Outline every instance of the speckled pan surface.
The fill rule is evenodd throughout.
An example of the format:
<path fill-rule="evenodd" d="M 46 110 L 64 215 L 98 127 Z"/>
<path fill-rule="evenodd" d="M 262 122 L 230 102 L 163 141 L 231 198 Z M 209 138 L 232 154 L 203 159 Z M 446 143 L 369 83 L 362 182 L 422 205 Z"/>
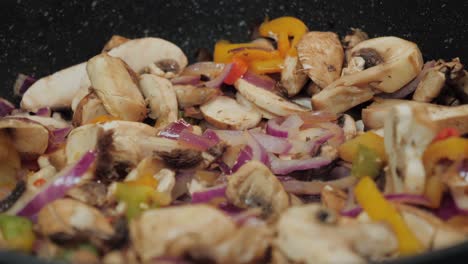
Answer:
<path fill-rule="evenodd" d="M 128 37 L 157 36 L 175 42 L 192 58 L 197 48 L 204 47 L 212 50 L 215 41 L 222 38 L 237 41 L 246 40 L 250 33 L 250 29 L 265 18 L 291 15 L 299 17 L 313 30 L 331 30 L 343 35 L 351 27 L 360 27 L 372 36 L 395 35 L 417 42 L 426 58 L 442 58 L 447 59 L 458 56 L 463 61 L 468 61 L 468 1 L 409 1 L 372 0 L 364 1 L 322 1 L 314 0 L 302 1 L 255 0 L 245 1 L 211 0 L 188 1 L 176 0 L 156 1 L 143 0 L 123 1 L 97 0 L 91 1 L 79 0 L 0 0 L 0 96 L 11 96 L 11 88 L 16 76 L 20 72 L 38 77 L 52 73 L 60 69 L 86 60 L 100 51 L 104 43 L 115 33 Z M 468 243 L 454 248 L 417 257 L 400 263 L 465 263 L 468 258 Z M 0 253 L 0 263 L 34 263 L 27 259 L 14 259 L 15 255 Z"/>

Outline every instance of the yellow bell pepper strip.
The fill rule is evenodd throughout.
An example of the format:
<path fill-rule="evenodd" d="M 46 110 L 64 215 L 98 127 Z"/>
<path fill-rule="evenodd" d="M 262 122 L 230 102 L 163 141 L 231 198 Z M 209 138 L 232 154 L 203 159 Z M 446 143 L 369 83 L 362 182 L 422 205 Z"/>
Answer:
<path fill-rule="evenodd" d="M 233 50 L 243 48 L 257 48 L 260 46 L 256 43 L 231 43 L 225 40 L 220 40 L 222 41 L 218 41 L 215 45 L 214 52 L 214 62 L 219 63 L 227 63 L 231 62 L 232 58 L 235 54 L 235 52 L 231 52 L 231 50 Z"/>
<path fill-rule="evenodd" d="M 426 149 L 423 155 L 423 161 L 426 171 L 429 175 L 432 174 L 432 170 L 439 160 L 444 159 L 448 159 L 454 161 L 459 160 L 463 158 L 468 158 L 468 139 L 457 137 L 450 137 L 445 139 L 436 141 L 430 144 Z"/>
<path fill-rule="evenodd" d="M 262 60 L 254 61 L 250 62 L 249 67 L 252 71 L 253 72 L 257 74 L 263 74 L 276 73 L 281 72 L 283 65 L 284 59 L 280 58 L 276 58 L 278 59 Z"/>
<path fill-rule="evenodd" d="M 302 37 L 308 30 L 306 25 L 300 20 L 294 17 L 285 16 L 270 21 L 266 21 L 260 25 L 259 30 L 260 35 L 264 37 L 271 37 L 277 40 L 278 45 L 278 49 L 282 57 L 286 56 L 286 54 L 293 56 L 297 56 L 296 46 Z M 292 43 L 289 42 L 289 37 L 292 37 Z"/>
<path fill-rule="evenodd" d="M 351 174 L 359 178 L 366 176 L 368 176 L 372 178 L 376 178 L 379 174 L 381 170 L 382 166 L 382 162 L 377 152 L 370 148 L 363 145 L 359 145 L 357 153 L 353 160 Z"/>
<path fill-rule="evenodd" d="M 17 250 L 25 252 L 31 252 L 34 242 L 36 238 L 32 228 L 32 224 L 30 220 L 23 217 L 0 214 L 0 230 L 2 234 L 3 238 L 6 242 L 6 246 L 8 249 Z"/>
<path fill-rule="evenodd" d="M 108 122 L 116 120 L 119 120 L 119 118 L 109 115 L 103 115 L 96 117 L 87 122 L 87 124 L 95 124 Z"/>
<path fill-rule="evenodd" d="M 377 153 L 380 157 L 383 162 L 387 162 L 387 156 L 385 150 L 384 143 L 384 139 L 380 136 L 374 133 L 369 131 L 358 136 L 346 142 L 339 146 L 338 150 L 339 152 L 339 156 L 344 160 L 349 162 L 353 162 L 354 158 L 357 154 L 359 145 L 362 145 L 371 149 Z"/>
<path fill-rule="evenodd" d="M 434 176 L 430 176 L 427 178 L 423 197 L 424 195 L 430 202 L 429 206 L 432 208 L 439 208 L 442 200 L 442 198 L 446 188 L 440 177 Z"/>
<path fill-rule="evenodd" d="M 391 203 L 387 201 L 378 189 L 374 181 L 369 177 L 363 177 L 356 186 L 354 190 L 355 197 L 360 205 L 373 221 L 384 221 L 388 223 L 395 232 L 399 245 L 399 251 L 401 255 L 409 255 L 418 253 L 423 251 L 423 247 L 420 241 L 415 236 L 406 224 L 403 218 L 395 207 Z"/>

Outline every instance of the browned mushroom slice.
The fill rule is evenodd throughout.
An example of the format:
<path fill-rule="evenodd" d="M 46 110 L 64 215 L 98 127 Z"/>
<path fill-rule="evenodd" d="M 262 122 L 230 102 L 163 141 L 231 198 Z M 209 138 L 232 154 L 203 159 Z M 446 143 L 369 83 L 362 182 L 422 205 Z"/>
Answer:
<path fill-rule="evenodd" d="M 67 196 L 92 206 L 102 206 L 106 203 L 107 199 L 106 194 L 107 196 L 107 188 L 104 184 L 92 181 L 84 182 L 74 187 L 67 192 Z"/>
<path fill-rule="evenodd" d="M 361 42 L 366 40 L 370 38 L 368 36 L 365 32 L 358 28 L 351 28 L 351 32 L 344 37 L 343 40 L 343 47 L 345 48 L 346 60 L 349 64 L 351 56 L 351 51 L 355 46 Z"/>
<path fill-rule="evenodd" d="M 257 207 L 262 209 L 262 216 L 271 220 L 277 219 L 281 213 L 289 207 L 290 203 L 288 194 L 276 177 L 265 165 L 257 161 L 250 161 L 242 166 L 239 170 L 228 178 L 228 185 L 226 191 L 226 195 L 229 201 L 235 205 L 242 208 L 255 208 Z"/>
<path fill-rule="evenodd" d="M 359 104 L 367 101 L 373 98 L 374 94 L 373 90 L 369 86 L 364 87 L 352 86 L 339 86 L 329 89 L 325 89 L 320 92 L 312 97 L 311 101 L 314 109 L 327 111 L 334 113 L 341 113 Z"/>
<path fill-rule="evenodd" d="M 31 111 L 35 111 L 40 108 L 47 106 L 53 108 L 70 107 L 73 99 L 79 90 L 83 96 L 88 93 L 87 90 L 91 84 L 86 71 L 86 63 L 82 63 L 65 69 L 40 79 L 31 86 L 22 97 L 21 108 Z M 186 57 L 179 47 L 168 41 L 158 38 L 147 37 L 139 39 L 130 40 L 110 50 L 108 54 L 111 56 L 120 58 L 128 64 L 133 71 L 138 73 L 142 72 L 144 68 L 151 64 L 167 60 L 171 60 L 176 61 L 180 70 L 184 69 L 188 62 Z M 76 101 L 82 100 L 79 97 Z"/>
<path fill-rule="evenodd" d="M 278 250 L 282 253 L 283 257 L 289 260 L 293 263 L 367 263 L 366 259 L 378 259 L 386 256 L 396 251 L 398 245 L 395 235 L 384 224 L 378 223 L 360 223 L 356 222 L 344 223 L 340 220 L 340 216 L 333 211 L 322 207 L 318 204 L 311 204 L 307 205 L 292 207 L 282 214 L 276 226 L 278 234 L 274 242 L 275 247 L 274 250 Z"/>
<path fill-rule="evenodd" d="M 269 119 L 275 118 L 278 117 L 278 116 L 263 109 L 257 106 L 245 98 L 242 94 L 238 93 L 236 93 L 236 101 L 241 105 L 249 109 L 251 109 L 260 113 L 261 113 L 262 117 L 262 118 Z"/>
<path fill-rule="evenodd" d="M 130 74 L 126 65 L 121 59 L 115 58 L 104 53 L 90 59 L 87 64 L 87 70 L 93 89 L 103 104 L 106 110 L 112 115 L 121 119 L 131 121 L 140 121 L 144 119 L 146 115 L 146 105 L 137 85 Z"/>
<path fill-rule="evenodd" d="M 119 35 L 113 35 L 108 41 L 103 48 L 102 52 L 107 52 L 114 48 L 119 46 L 130 40 L 130 39 L 127 38 Z"/>
<path fill-rule="evenodd" d="M 79 126 L 87 123 L 97 117 L 109 114 L 105 108 L 101 100 L 97 96 L 94 92 L 91 92 L 82 99 L 81 99 L 76 108 L 73 114 L 73 122 L 72 120 L 74 126 Z"/>
<path fill-rule="evenodd" d="M 173 90 L 174 88 L 176 94 L 179 107 L 183 109 L 194 106 L 198 106 L 203 104 L 207 102 L 216 96 L 221 94 L 219 89 L 210 88 L 206 87 L 198 87 L 191 85 L 173 85 Z"/>
<path fill-rule="evenodd" d="M 282 86 L 285 90 L 288 97 L 291 97 L 299 93 L 308 80 L 307 75 L 305 74 L 301 64 L 296 56 L 292 57 L 287 55 L 283 63 L 283 68 L 281 74 L 281 82 Z"/>
<path fill-rule="evenodd" d="M 149 117 L 158 120 L 154 127 L 162 128 L 168 125 L 169 123 L 177 121 L 178 117 L 178 105 L 176 95 L 174 90 L 170 81 L 164 78 L 160 77 L 150 74 L 142 74 L 139 81 L 140 88 L 145 98 L 148 102 L 150 110 Z"/>
<path fill-rule="evenodd" d="M 37 222 L 39 233 L 50 238 L 59 243 L 64 243 L 72 241 L 80 241 L 80 239 L 87 238 L 94 244 L 101 247 L 105 241 L 110 239 L 114 236 L 115 232 L 107 219 L 100 211 L 81 202 L 70 199 L 58 199 L 46 205 L 40 211 L 38 215 L 38 222 Z"/>
<path fill-rule="evenodd" d="M 135 250 L 144 263 L 156 257 L 166 256 L 177 257 L 183 256 L 191 251 L 196 250 L 209 249 L 217 245 L 222 241 L 231 237 L 236 228 L 235 225 L 228 216 L 214 208 L 206 205 L 188 205 L 183 206 L 160 208 L 143 212 L 138 218 L 130 222 L 130 235 Z"/>
<path fill-rule="evenodd" d="M 6 130 L 9 135 L 14 146 L 21 156 L 25 158 L 36 158 L 45 152 L 48 146 L 49 138 L 49 132 L 46 127 L 28 119 L 24 118 L 4 118 L 0 120 L 0 130 Z"/>
<path fill-rule="evenodd" d="M 324 88 L 337 79 L 338 79 L 341 73 L 342 65 L 344 57 L 344 52 L 337 34 L 330 32 L 309 32 L 303 36 L 297 45 L 298 56 L 302 66 L 314 83 L 316 83 L 319 87 Z"/>
<path fill-rule="evenodd" d="M 240 79 L 235 82 L 234 86 L 245 98 L 259 107 L 267 111 L 279 116 L 285 116 L 290 115 L 296 113 L 305 112 L 309 110 L 292 102 L 272 92 L 256 86 L 242 79 Z"/>
<path fill-rule="evenodd" d="M 218 128 L 223 129 L 228 129 L 243 130 L 255 127 L 259 123 L 261 119 L 261 114 L 257 111 L 244 107 L 236 102 L 237 101 L 233 99 L 225 96 L 219 96 L 214 99 L 202 105 L 200 109 L 206 121 L 212 125 Z"/>
<path fill-rule="evenodd" d="M 387 100 L 376 100 L 373 104 L 362 110 L 362 119 L 364 124 L 367 129 L 377 129 L 382 128 L 390 110 L 394 106 L 402 104 L 408 105 L 412 107 L 416 107 L 418 106 L 426 108 L 429 113 L 429 119 L 440 127 L 455 127 L 462 133 L 468 133 L 468 105 L 464 105 L 451 107 L 413 101 L 392 99 Z"/>
<path fill-rule="evenodd" d="M 346 205 L 348 199 L 347 198 L 347 194 L 343 191 L 337 188 L 333 188 L 332 186 L 328 185 L 326 185 L 321 191 L 321 199 L 322 203 L 325 207 L 335 211 L 336 212 L 341 212 L 344 208 Z"/>
<path fill-rule="evenodd" d="M 423 194 L 426 180 L 426 174 L 422 160 L 422 156 L 426 148 L 432 141 L 438 130 L 437 126 L 430 120 L 426 109 L 421 107 L 412 108 L 408 105 L 402 104 L 394 107 L 386 118 L 384 128 L 385 138 L 385 150 L 388 156 L 388 172 L 390 180 L 387 185 L 391 186 L 392 193 L 402 193 Z"/>

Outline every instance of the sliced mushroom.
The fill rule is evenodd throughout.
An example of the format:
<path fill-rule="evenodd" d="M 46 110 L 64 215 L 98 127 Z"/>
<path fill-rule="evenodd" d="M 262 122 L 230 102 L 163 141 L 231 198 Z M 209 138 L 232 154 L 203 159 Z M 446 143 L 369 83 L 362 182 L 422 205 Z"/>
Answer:
<path fill-rule="evenodd" d="M 418 107 L 412 108 L 407 105 L 396 105 L 390 112 L 385 121 L 384 131 L 384 135 L 385 150 L 388 156 L 388 173 L 391 180 L 387 185 L 391 186 L 393 193 L 400 193 L 423 194 L 426 180 L 426 174 L 422 160 L 422 156 L 426 148 L 432 141 L 438 130 L 437 126 L 431 121 L 425 108 Z"/>
<path fill-rule="evenodd" d="M 19 119 L 19 120 L 30 121 L 41 125 L 51 130 L 66 128 L 70 127 L 70 124 L 59 115 L 56 113 L 53 114 L 52 117 L 40 116 L 36 115 L 32 115 L 29 113 L 15 113 L 15 114 L 8 116 L 8 118 Z"/>
<path fill-rule="evenodd" d="M 352 58 L 357 57 L 364 59 L 364 70 L 355 72 L 341 77 L 329 85 L 319 93 L 312 97 L 312 103 L 315 109 L 326 110 L 331 111 L 336 113 L 345 111 L 356 105 L 364 102 L 372 98 L 372 94 L 380 92 L 392 93 L 401 88 L 418 75 L 422 68 L 423 64 L 422 55 L 416 44 L 396 37 L 381 37 L 364 41 L 355 46 L 352 50 Z M 350 86 L 357 90 L 353 94 L 349 94 L 348 89 Z M 344 104 L 342 99 L 346 97 L 352 103 Z"/>
<path fill-rule="evenodd" d="M 21 108 L 34 112 L 38 109 L 44 107 L 59 108 L 70 107 L 73 99 L 79 90 L 89 88 L 91 84 L 86 71 L 86 63 L 82 63 L 57 72 L 49 76 L 42 78 L 33 84 L 25 93 L 22 98 L 21 104 Z M 145 38 L 130 40 L 110 50 L 108 54 L 111 56 L 120 58 L 128 64 L 133 71 L 138 73 L 142 72 L 145 67 L 153 63 L 169 59 L 177 61 L 178 65 L 181 70 L 187 65 L 187 58 L 178 46 L 161 38 Z M 88 93 L 86 90 L 81 92 L 83 96 Z"/>
<path fill-rule="evenodd" d="M 324 208 L 317 204 L 310 204 L 291 208 L 282 214 L 280 219 L 276 227 L 278 235 L 274 243 L 275 249 L 280 251 L 285 258 L 295 263 L 367 263 L 366 259 L 370 258 L 374 260 L 380 259 L 396 251 L 398 245 L 395 235 L 384 224 L 378 223 L 359 223 L 355 222 L 347 223 L 343 223 L 335 212 Z"/>
<path fill-rule="evenodd" d="M 291 97 L 299 93 L 307 81 L 307 75 L 305 74 L 301 64 L 299 61 L 297 56 L 291 57 L 293 56 L 286 56 L 283 63 L 283 68 L 281 74 L 281 82 L 282 86 L 285 90 L 288 97 Z"/>
<path fill-rule="evenodd" d="M 254 208 L 258 207 L 262 209 L 262 216 L 271 220 L 277 219 L 281 213 L 289 207 L 290 203 L 288 194 L 276 177 L 265 165 L 257 161 L 250 161 L 242 166 L 238 171 L 231 175 L 228 179 L 228 183 L 226 191 L 226 195 L 229 201 L 235 205 L 242 208 Z"/>
<path fill-rule="evenodd" d="M 222 241 L 231 237 L 235 230 L 235 225 L 228 216 L 214 208 L 206 205 L 188 205 L 183 206 L 160 208 L 143 212 L 138 218 L 130 222 L 130 234 L 135 250 L 144 263 L 156 257 L 164 256 L 178 257 L 205 249 L 209 249 L 216 246 Z"/>
<path fill-rule="evenodd" d="M 72 188 L 67 192 L 67 196 L 84 203 L 93 206 L 103 206 L 106 202 L 107 188 L 104 184 L 92 181 L 84 182 L 79 184 L 79 185 Z"/>
<path fill-rule="evenodd" d="M 207 102 L 216 96 L 221 94 L 219 89 L 217 89 L 206 87 L 198 87 L 191 85 L 173 85 L 173 90 L 174 88 L 176 94 L 179 107 L 183 109 L 194 106 L 198 106 L 203 104 Z"/>
<path fill-rule="evenodd" d="M 351 28 L 351 32 L 344 37 L 343 42 L 343 46 L 345 50 L 346 58 L 346 60 L 349 64 L 351 56 L 351 51 L 355 46 L 361 42 L 366 40 L 369 39 L 368 34 L 358 28 Z"/>
<path fill-rule="evenodd" d="M 341 212 L 344 207 L 346 206 L 347 200 L 347 194 L 343 191 L 337 188 L 333 188 L 332 186 L 328 185 L 327 185 L 321 189 L 321 199 L 322 203 L 325 207 L 335 211 L 336 212 Z"/>
<path fill-rule="evenodd" d="M 353 138 L 357 135 L 357 130 L 356 123 L 353 118 L 349 115 L 348 114 L 344 114 L 340 119 L 341 126 L 343 129 L 344 134 L 345 138 L 345 141 L 347 141 Z"/>
<path fill-rule="evenodd" d="M 113 35 L 108 41 L 103 48 L 102 52 L 107 52 L 121 45 L 130 40 L 130 39 L 127 38 L 119 35 Z"/>
<path fill-rule="evenodd" d="M 121 59 L 115 58 L 104 53 L 90 59 L 87 64 L 87 70 L 93 89 L 103 104 L 107 112 L 114 116 L 124 120 L 133 121 L 142 121 L 146 115 L 146 105 L 135 81 L 130 74 L 126 65 Z"/>
<path fill-rule="evenodd" d="M 36 158 L 45 152 L 48 146 L 49 138 L 49 132 L 46 127 L 28 119 L 19 117 L 17 118 L 8 118 L 4 118 L 0 120 L 0 131 L 2 130 L 6 131 L 9 135 L 12 142 L 15 148 L 23 158 Z"/>
<path fill-rule="evenodd" d="M 59 199 L 45 205 L 38 214 L 38 220 L 37 222 L 39 233 L 50 238 L 59 243 L 64 243 L 74 241 L 88 240 L 95 245 L 101 247 L 105 242 L 113 237 L 115 233 L 114 229 L 104 215 L 100 211 L 81 202 L 70 199 Z"/>
<path fill-rule="evenodd" d="M 178 117 L 178 105 L 175 91 L 174 90 L 170 81 L 164 78 L 159 77 L 151 74 L 142 74 L 139 81 L 141 91 L 148 102 L 150 110 L 149 117 L 157 119 L 156 128 L 162 128 L 168 125 L 169 123 L 177 121 Z"/>
<path fill-rule="evenodd" d="M 236 102 L 243 106 L 254 111 L 261 113 L 262 117 L 262 118 L 269 119 L 275 118 L 278 117 L 278 116 L 267 111 L 257 106 L 245 98 L 242 94 L 238 93 L 236 93 Z"/>
<path fill-rule="evenodd" d="M 324 88 L 337 79 L 338 79 L 341 73 L 342 65 L 344 58 L 344 52 L 337 34 L 330 32 L 309 32 L 303 36 L 297 45 L 298 57 L 304 69 L 315 84 L 316 83 L 319 87 Z"/>
<path fill-rule="evenodd" d="M 282 97 L 262 88 L 256 86 L 242 79 L 238 79 L 234 84 L 235 88 L 248 100 L 256 105 L 260 108 L 279 116 L 285 116 L 290 115 L 295 113 L 304 112 L 308 111 L 308 109 L 302 107 Z"/>
<path fill-rule="evenodd" d="M 364 124 L 367 129 L 378 129 L 384 127 L 384 120 L 386 120 L 389 112 L 394 106 L 404 104 L 413 107 L 422 107 L 427 109 L 431 121 L 439 127 L 455 127 L 462 133 L 468 133 L 468 105 L 464 105 L 452 107 L 431 104 L 406 100 L 388 99 L 386 100 L 376 100 L 373 104 L 362 110 L 362 119 Z"/>
<path fill-rule="evenodd" d="M 224 96 L 218 96 L 212 100 L 207 103 L 203 104 L 200 109 L 206 121 L 212 125 L 218 128 L 223 129 L 228 129 L 243 130 L 255 127 L 260 121 L 262 116 L 259 112 L 252 109 L 249 109 L 237 103 L 234 99 Z"/>
<path fill-rule="evenodd" d="M 76 109 L 73 114 L 73 122 L 72 120 L 74 126 L 79 126 L 87 123 L 97 117 L 110 114 L 105 108 L 101 100 L 97 96 L 94 92 L 91 92 L 82 99 L 80 101 L 76 107 Z"/>

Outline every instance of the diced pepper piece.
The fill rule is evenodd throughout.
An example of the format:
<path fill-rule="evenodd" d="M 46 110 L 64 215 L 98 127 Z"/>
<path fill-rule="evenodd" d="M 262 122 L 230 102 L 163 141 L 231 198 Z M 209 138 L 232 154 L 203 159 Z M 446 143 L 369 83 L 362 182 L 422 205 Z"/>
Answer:
<path fill-rule="evenodd" d="M 246 48 L 254 48 L 260 46 L 256 43 L 231 43 L 227 41 L 224 40 L 220 40 L 222 41 L 218 41 L 215 45 L 214 52 L 214 62 L 221 63 L 227 63 L 231 61 L 235 53 L 230 51 L 235 49 Z"/>
<path fill-rule="evenodd" d="M 258 74 L 262 74 L 277 73 L 282 71 L 283 64 L 284 60 L 282 58 L 278 58 L 278 59 L 265 60 L 261 60 L 255 61 L 250 62 L 249 69 L 251 69 L 254 73 Z"/>
<path fill-rule="evenodd" d="M 448 127 L 450 128 L 445 128 L 440 131 L 436 136 L 434 139 L 434 142 L 437 141 L 446 139 L 450 137 L 456 137 L 460 136 L 460 135 L 459 131 L 455 128 Z"/>
<path fill-rule="evenodd" d="M 96 117 L 90 120 L 87 124 L 95 124 L 108 122 L 116 120 L 119 120 L 119 118 L 109 115 L 103 115 Z"/>
<path fill-rule="evenodd" d="M 5 239 L 7 248 L 14 250 L 17 250 L 25 252 L 31 252 L 35 239 L 35 234 L 33 233 L 32 224 L 30 220 L 22 217 L 2 214 L 0 216 L 0 230 L 4 239 Z"/>
<path fill-rule="evenodd" d="M 246 73 L 248 68 L 248 64 L 241 59 L 242 58 L 234 57 L 232 60 L 232 67 L 229 73 L 224 80 L 224 83 L 231 85 L 233 84 Z"/>
<path fill-rule="evenodd" d="M 363 177 L 368 176 L 372 178 L 376 178 L 379 174 L 382 167 L 382 161 L 378 153 L 372 149 L 363 145 L 359 145 L 358 148 L 357 155 L 353 158 L 352 169 L 351 171 L 354 176 L 359 178 Z"/>
<path fill-rule="evenodd" d="M 464 158 L 468 158 L 468 139 L 457 137 L 450 137 L 443 140 L 436 141 L 430 144 L 426 149 L 423 155 L 423 161 L 426 171 L 426 172 L 430 173 L 439 160 L 446 159 L 456 161 Z"/>
<path fill-rule="evenodd" d="M 374 133 L 369 131 L 358 136 L 346 142 L 339 146 L 338 150 L 339 152 L 339 156 L 344 160 L 352 163 L 354 159 L 358 152 L 359 145 L 362 145 L 375 151 L 380 157 L 383 162 L 387 162 L 387 156 L 385 150 L 384 143 L 384 139 L 380 136 Z"/>
<path fill-rule="evenodd" d="M 421 243 L 411 231 L 398 211 L 391 203 L 387 201 L 378 189 L 374 181 L 369 177 L 363 177 L 356 186 L 354 190 L 355 196 L 360 205 L 373 221 L 384 221 L 388 223 L 395 233 L 399 244 L 399 252 L 403 255 L 410 255 L 422 252 L 423 248 Z"/>
<path fill-rule="evenodd" d="M 441 180 L 440 177 L 435 176 L 431 176 L 427 178 L 425 187 L 424 196 L 429 199 L 431 208 L 439 208 L 440 206 L 444 191 L 445 191 L 445 186 Z"/>
<path fill-rule="evenodd" d="M 247 62 L 256 61 L 268 60 L 275 59 L 282 59 L 278 51 L 271 51 L 253 48 L 246 48 L 246 49 L 234 53 L 232 59 L 237 58 Z"/>
<path fill-rule="evenodd" d="M 297 52 L 295 47 L 302 37 L 308 30 L 306 25 L 300 20 L 294 17 L 285 16 L 285 17 L 276 18 L 276 19 L 262 23 L 259 28 L 259 32 L 261 36 L 268 37 L 272 37 L 276 39 L 278 43 L 278 49 L 283 57 L 287 54 L 291 56 L 297 56 Z M 290 45 L 289 41 L 289 37 L 292 37 L 292 41 Z"/>

